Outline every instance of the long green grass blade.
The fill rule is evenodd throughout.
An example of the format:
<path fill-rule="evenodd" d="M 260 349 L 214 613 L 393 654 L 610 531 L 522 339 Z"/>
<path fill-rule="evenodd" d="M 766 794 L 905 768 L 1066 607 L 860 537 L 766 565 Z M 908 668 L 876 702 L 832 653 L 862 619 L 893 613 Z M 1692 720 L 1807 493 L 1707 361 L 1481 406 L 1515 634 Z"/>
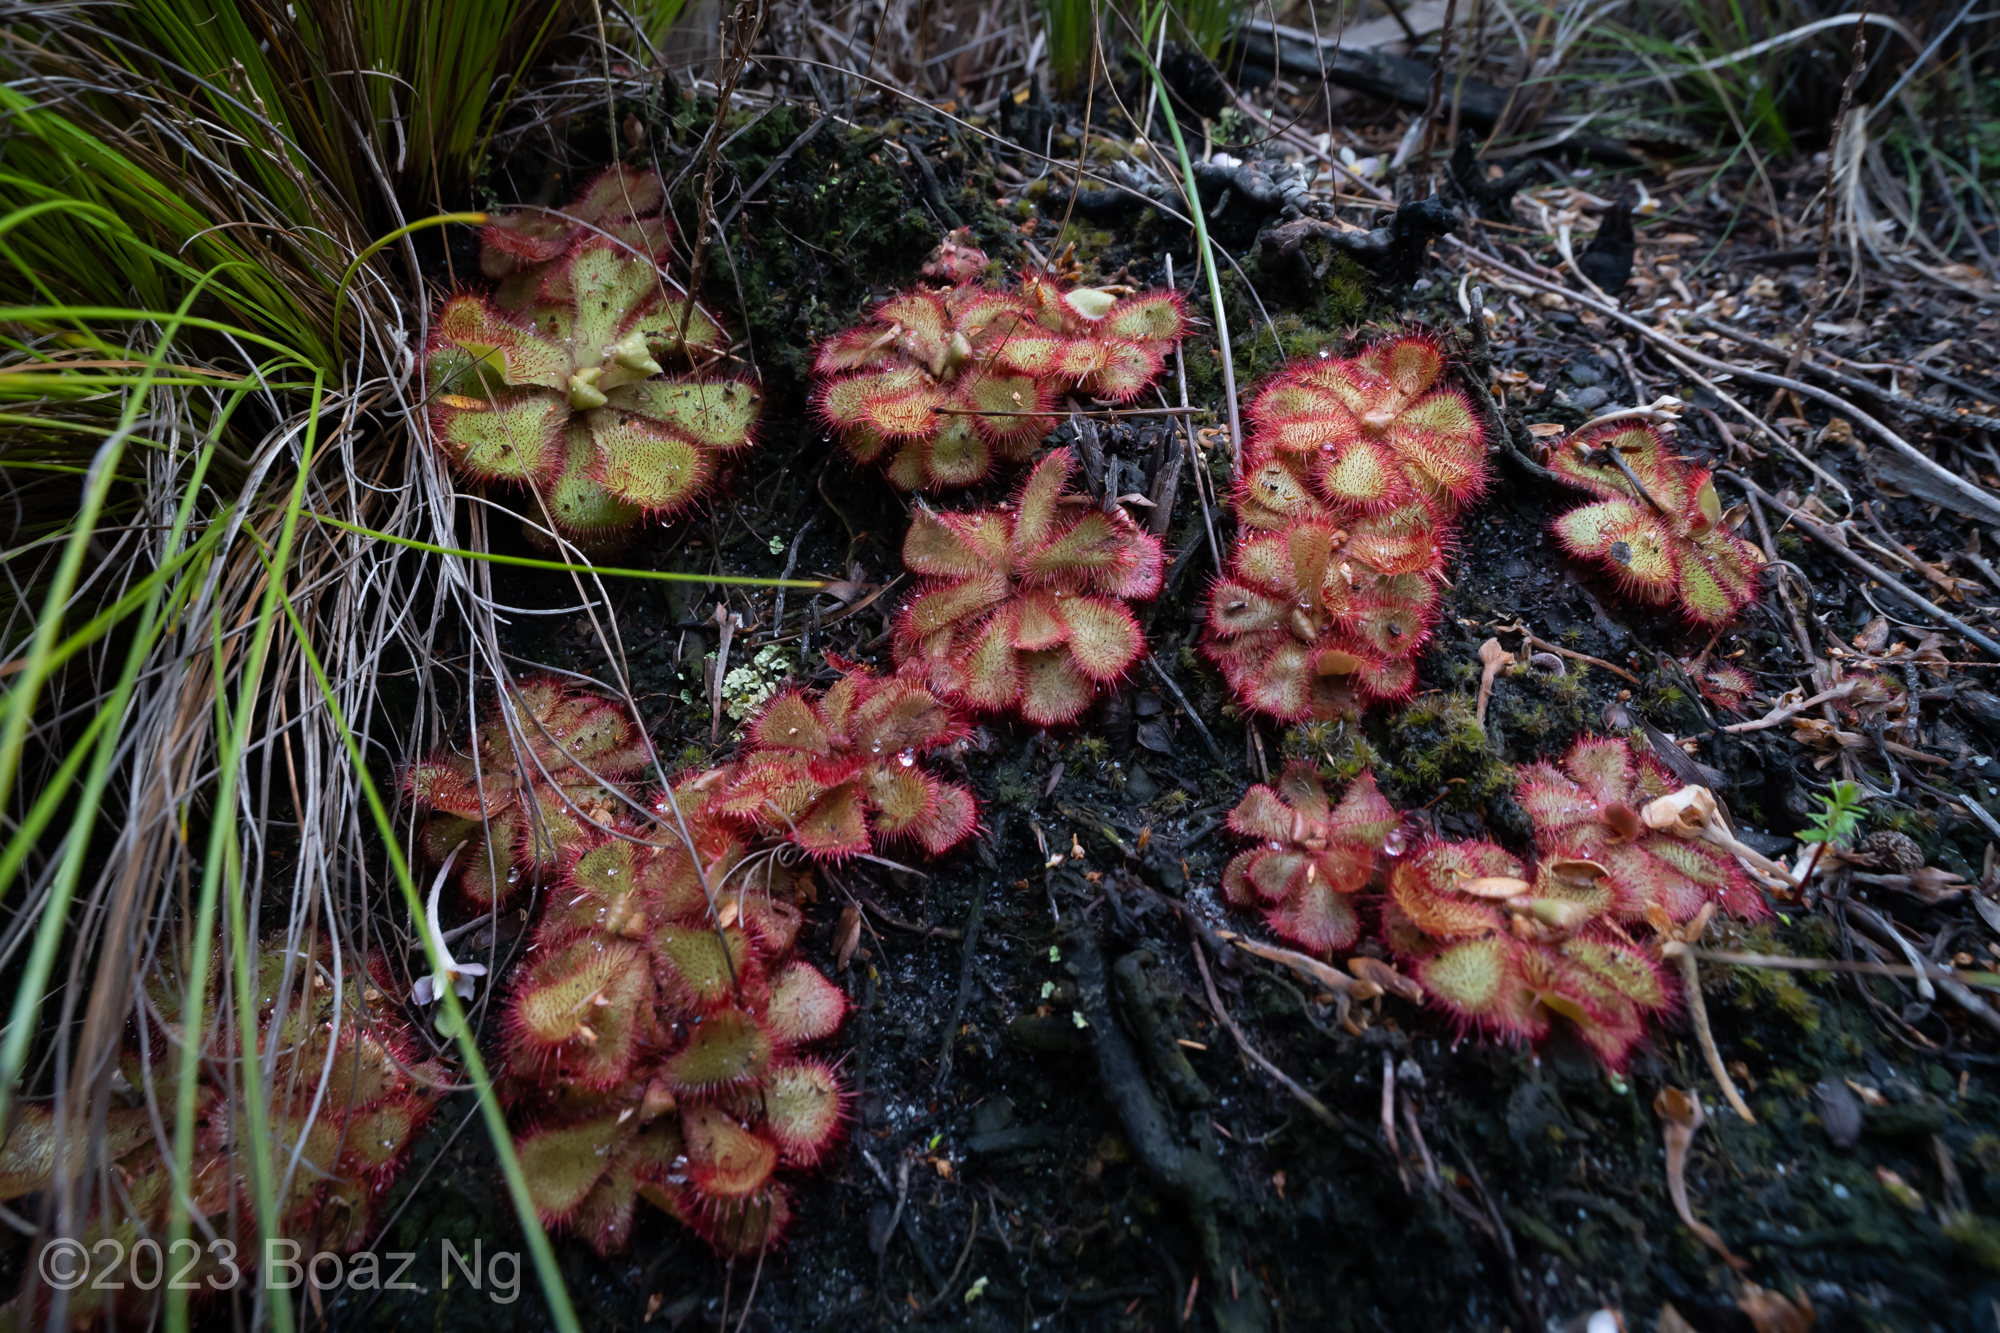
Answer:
<path fill-rule="evenodd" d="M 236 823 L 237 792 L 283 591 L 318 439 L 321 393 L 316 387 L 309 409 L 298 467 L 283 514 L 274 569 L 268 571 L 250 648 L 240 674 L 235 709 L 229 709 L 224 685 L 226 665 L 219 606 L 214 631 L 217 734 L 222 739 L 216 792 L 202 884 L 202 914 L 212 918 L 214 899 L 219 891 L 225 899 L 236 1000 L 244 1127 L 238 1155 L 249 1158 L 250 1181 L 260 1238 L 277 1237 L 281 1231 L 274 1186 L 268 1103 L 263 1094 L 257 1020 L 259 1000 Z M 205 945 L 212 928 L 198 919 L 196 945 L 200 962 L 190 966 L 183 1012 L 182 1076 L 177 1087 L 176 1162 L 191 1162 L 192 1103 L 198 1034 L 204 1031 L 199 987 L 206 982 Z M 293 1318 L 289 1296 L 267 1287 L 272 1325 L 280 1333 L 291 1333 Z M 187 1109 L 189 1137 L 183 1142 L 180 1111 Z"/>
<path fill-rule="evenodd" d="M 451 986 L 444 986 L 440 998 L 444 1021 L 454 1035 L 468 1079 L 475 1088 L 481 1114 L 501 1167 L 553 1319 L 560 1333 L 580 1333 L 580 1327 L 551 1245 L 537 1213 L 506 1120 L 464 1010 Z M 387 805 L 368 771 L 365 756 L 340 707 L 334 690 L 289 597 L 281 601 L 303 656 L 344 745 L 413 920 L 420 923 L 425 919 L 425 904 L 413 878 Z M 433 974 L 443 974 L 446 963 L 441 943 L 426 929 L 419 930 Z"/>
<path fill-rule="evenodd" d="M 1183 182 L 1203 269 L 1207 279 L 1219 343 L 1229 407 L 1232 451 L 1240 448 L 1241 432 L 1234 376 L 1233 358 L 1219 275 L 1210 241 L 1192 162 L 1164 79 L 1143 44 L 1132 46 L 1132 52 L 1159 90 L 1158 105 L 1165 118 L 1177 153 L 1183 176 Z"/>
<path fill-rule="evenodd" d="M 197 543 L 162 564 L 124 597 L 80 629 L 54 651 L 50 660 L 57 666 L 101 642 L 114 626 L 135 611 L 142 613 L 132 652 L 158 644 L 164 622 L 160 609 L 163 593 L 169 606 L 182 605 L 184 591 L 203 575 L 203 559 L 212 553 L 226 530 L 223 522 L 215 522 Z M 130 688 L 122 684 L 107 704 L 100 706 L 53 775 L 45 782 L 33 806 L 0 852 L 0 900 L 4 900 L 20 868 L 71 791 L 71 784 L 99 736 L 108 727 L 115 736 L 129 702 Z M 205 451 L 196 471 L 197 479 L 205 473 L 208 459 Z M 128 653 L 127 668 L 136 673 L 138 659 Z M 84 807 L 72 816 L 72 838 Z M 169 542 L 177 545 L 180 532 L 176 530 Z M 192 563 L 196 567 L 184 574 L 180 571 Z M 0 1107 L 4 1107 L 4 1093 L 0 1093 Z"/>
<path fill-rule="evenodd" d="M 45 597 L 22 667 L 0 703 L 0 809 L 8 805 L 18 776 L 29 723 L 51 672 L 66 609 L 117 470 L 124 444 L 147 401 L 149 391 L 143 383 L 128 398 L 115 427 L 94 453 L 77 514 L 70 524 L 70 534 Z M 4 1112 L 31 1034 L 16 1022 L 0 1050 L 0 1112 Z M 186 311 L 203 289 L 199 284 L 189 292 L 179 312 L 169 319 L 147 362 L 149 368 L 158 367 L 186 319 Z M 21 994 L 32 993 L 25 977 Z M 10 1051 L 17 1063 L 9 1065 Z"/>
<path fill-rule="evenodd" d="M 656 581 L 741 586 L 822 589 L 828 586 L 825 581 L 691 573 L 570 564 L 566 562 L 496 554 L 441 546 L 364 527 L 321 514 L 307 515 L 327 525 L 389 544 L 429 553 L 510 566 L 558 571 L 575 575 L 614 577 Z"/>

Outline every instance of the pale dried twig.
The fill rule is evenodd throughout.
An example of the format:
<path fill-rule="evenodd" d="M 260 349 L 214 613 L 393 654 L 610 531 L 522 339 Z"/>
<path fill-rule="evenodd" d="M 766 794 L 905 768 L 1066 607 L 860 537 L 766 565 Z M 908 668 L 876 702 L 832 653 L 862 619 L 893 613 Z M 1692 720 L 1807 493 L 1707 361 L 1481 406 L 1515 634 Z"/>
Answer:
<path fill-rule="evenodd" d="M 1188 924 L 1194 954 L 1211 1010 L 1230 1033 L 1245 1056 L 1272 1077 L 1321 1122 L 1330 1128 L 1337 1127 L 1338 1120 L 1323 1103 L 1258 1052 L 1248 1041 L 1241 1029 L 1223 1005 L 1215 988 L 1205 956 L 1198 927 L 1190 916 Z"/>

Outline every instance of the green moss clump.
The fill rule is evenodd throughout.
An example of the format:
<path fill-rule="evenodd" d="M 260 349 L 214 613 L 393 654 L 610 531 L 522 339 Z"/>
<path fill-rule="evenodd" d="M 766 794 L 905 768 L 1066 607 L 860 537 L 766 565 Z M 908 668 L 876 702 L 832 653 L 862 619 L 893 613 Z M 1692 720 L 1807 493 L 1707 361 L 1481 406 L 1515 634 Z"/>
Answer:
<path fill-rule="evenodd" d="M 1110 231 L 1082 226 L 1073 221 L 1062 229 L 1050 246 L 1051 252 L 1059 254 L 1070 245 L 1076 246 L 1072 258 L 1080 265 L 1093 265 L 1116 244 L 1116 238 Z"/>
<path fill-rule="evenodd" d="M 1318 763 L 1323 776 L 1333 785 L 1344 786 L 1365 771 L 1374 770 L 1379 774 L 1383 767 L 1383 758 L 1357 726 L 1344 720 L 1308 722 L 1286 730 L 1280 742 L 1280 752 L 1287 759 L 1301 759 Z"/>
<path fill-rule="evenodd" d="M 1732 1002 L 1744 1011 L 1765 1012 L 1774 1008 L 1808 1034 L 1816 1033 L 1820 1028 L 1821 1016 L 1818 1002 L 1810 996 L 1790 972 L 1760 967 L 1734 967 L 1726 969 Z"/>
<path fill-rule="evenodd" d="M 1489 706 L 1488 726 L 1497 748 L 1523 761 L 1563 752 L 1580 735 L 1592 729 L 1592 708 L 1587 686 L 1590 668 L 1585 664 L 1569 663 L 1561 676 L 1533 668 L 1517 668 L 1500 678 Z M 1462 663 L 1453 663 L 1473 673 L 1467 694 L 1476 691 L 1477 669 Z"/>
<path fill-rule="evenodd" d="M 1768 1074 L 1765 1079 L 1767 1086 L 1773 1090 L 1794 1098 L 1801 1098 L 1810 1094 L 1810 1087 L 1797 1070 L 1788 1068 L 1777 1068 Z"/>
<path fill-rule="evenodd" d="M 991 799 L 996 805 L 1009 806 L 1030 811 L 1035 804 L 1038 793 L 1036 784 L 1021 765 L 1005 765 L 997 769 L 993 778 Z"/>
<path fill-rule="evenodd" d="M 1101 765 L 1109 755 L 1109 745 L 1106 739 L 1096 736 L 1079 737 L 1069 748 L 1070 755 L 1094 765 Z"/>
<path fill-rule="evenodd" d="M 906 283 L 943 233 L 883 150 L 883 133 L 855 130 L 822 134 L 790 159 L 746 215 L 750 235 L 714 257 L 711 296 L 726 308 L 732 329 L 748 335 L 768 384 L 803 386 L 808 380 L 812 346 L 853 322 L 872 301 L 875 283 Z M 928 146 L 939 167 L 940 192 L 997 262 L 1008 263 L 1019 251 L 1012 221 L 996 210 L 976 171 L 946 169 L 956 150 L 938 142 Z M 733 168 L 746 180 L 758 178 L 804 131 L 809 118 L 805 109 L 787 104 L 773 110 L 726 149 Z M 693 216 L 692 199 L 679 199 L 683 216 Z M 732 309 L 738 290 L 749 308 Z M 791 410 L 788 404 L 773 403 L 772 411 Z"/>
<path fill-rule="evenodd" d="M 1232 349 L 1239 392 L 1247 393 L 1251 387 L 1296 360 L 1344 354 L 1356 328 L 1371 316 L 1394 316 L 1393 308 L 1378 300 L 1366 271 L 1344 255 L 1335 255 L 1305 301 L 1298 301 L 1294 293 L 1287 293 L 1288 310 L 1266 295 L 1261 310 L 1243 277 L 1232 269 L 1220 276 L 1224 307 L 1232 334 Z M 1186 361 L 1191 386 L 1212 395 L 1222 392 L 1220 355 L 1197 356 L 1190 353 Z M 1205 283 L 1193 292 L 1196 306 L 1206 305 Z M 1375 331 L 1386 333 L 1401 326 L 1390 320 Z"/>
<path fill-rule="evenodd" d="M 1514 785 L 1514 769 L 1502 759 L 1487 732 L 1475 718 L 1472 700 L 1464 696 L 1435 694 L 1421 697 L 1390 718 L 1382 749 L 1386 760 L 1376 768 L 1379 783 L 1393 804 L 1420 805 L 1436 799 L 1445 810 L 1473 810 L 1489 799 L 1509 793 Z"/>

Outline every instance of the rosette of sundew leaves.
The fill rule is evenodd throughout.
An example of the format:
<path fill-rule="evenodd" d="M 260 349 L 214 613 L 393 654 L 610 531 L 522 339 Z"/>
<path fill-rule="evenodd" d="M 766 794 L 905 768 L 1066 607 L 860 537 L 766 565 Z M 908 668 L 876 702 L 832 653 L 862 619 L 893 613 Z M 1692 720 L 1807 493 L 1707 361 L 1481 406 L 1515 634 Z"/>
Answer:
<path fill-rule="evenodd" d="M 483 276 L 496 282 L 492 297 L 503 309 L 518 310 L 541 301 L 544 279 L 580 242 L 593 236 L 604 236 L 624 247 L 624 253 L 663 265 L 669 257 L 674 230 L 665 212 L 666 187 L 658 172 L 620 164 L 597 175 L 563 209 L 525 208 L 494 214 L 481 232 L 480 270 Z"/>
<path fill-rule="evenodd" d="M 523 486 L 535 492 L 559 531 L 576 538 L 599 539 L 685 508 L 711 484 L 723 459 L 751 444 L 761 396 L 750 382 L 709 373 L 729 344 L 720 322 L 668 283 L 659 269 L 612 238 L 592 234 L 540 271 L 535 299 L 512 312 L 485 294 L 452 295 L 436 313 L 426 361 L 432 438 L 457 470 L 475 480 Z M 689 367 L 691 374 L 667 375 L 667 364 Z"/>
<path fill-rule="evenodd" d="M 1625 595 L 1642 604 L 1675 604 L 1690 621 L 1713 628 L 1729 625 L 1756 594 L 1756 573 L 1764 562 L 1756 549 L 1732 533 L 1708 470 L 1673 455 L 1661 435 L 1647 423 L 1613 421 L 1563 440 L 1554 451 L 1548 466 L 1563 480 L 1600 497 L 1598 501 L 1567 512 L 1555 521 L 1554 530 L 1567 551 L 1608 568 Z"/>
<path fill-rule="evenodd" d="M 942 513 L 919 507 L 904 544 L 905 565 L 919 577 L 916 594 L 895 617 L 893 646 L 901 671 L 919 676 L 943 697 L 981 712 L 1013 712 L 1039 726 L 1073 722 L 1108 684 L 1121 678 L 1144 653 L 1145 635 L 1126 603 L 1155 597 L 1162 586 L 1164 563 L 1160 541 L 1139 529 L 1122 510 L 1108 511 L 1066 488 L 1077 464 L 1068 448 L 1047 453 L 1018 487 L 1011 502 L 994 509 Z"/>
<path fill-rule="evenodd" d="M 45 1103 L 22 1104 L 0 1154 L 0 1201 L 54 1190 L 58 1177 L 83 1171 L 87 1156 L 109 1168 L 112 1189 L 83 1189 L 75 1238 L 93 1254 L 90 1280 L 67 1293 L 67 1327 L 147 1326 L 157 1315 L 160 1263 L 132 1253 L 142 1237 L 166 1237 L 177 1193 L 219 1245 L 201 1244 L 193 1255 L 176 1247 L 166 1271 L 195 1290 L 226 1290 L 231 1273 L 226 1256 L 260 1253 L 247 1109 L 232 1069 L 240 1042 L 236 1014 L 213 970 L 195 1022 L 188 1023 L 181 985 L 153 971 L 142 980 L 147 1041 L 132 1038 L 119 1061 L 119 1075 L 134 1089 L 148 1088 L 158 1107 L 112 1100 L 108 1108 L 80 1108 L 81 1119 L 63 1123 Z M 384 1200 L 450 1079 L 392 1001 L 388 964 L 382 955 L 336 957 L 326 937 L 302 950 L 278 935 L 256 945 L 249 964 L 256 992 L 257 1048 L 274 1062 L 265 1122 L 284 1187 L 276 1192 L 272 1237 L 295 1241 L 308 1252 L 354 1253 L 382 1226 Z M 211 1057 L 196 1065 L 194 1138 L 187 1189 L 176 1191 L 172 1130 L 183 1040 L 193 1038 Z M 0 1309 L 0 1327 L 48 1327 L 51 1288 L 29 1281 L 16 1301 Z M 48 1247 L 72 1243 L 43 1233 L 30 1262 L 54 1260 Z"/>
<path fill-rule="evenodd" d="M 1492 843 L 1424 841 L 1390 871 L 1382 936 L 1399 958 L 1409 963 L 1433 1002 L 1454 1016 L 1463 1027 L 1505 1039 L 1537 1043 L 1549 1034 L 1553 1018 L 1567 1019 L 1585 1043 L 1612 1069 L 1622 1068 L 1645 1031 L 1645 1021 L 1673 1004 L 1673 985 L 1659 962 L 1609 925 L 1610 896 L 1566 876 L 1566 868 L 1546 861 L 1529 880 L 1523 864 Z"/>
<path fill-rule="evenodd" d="M 1607 909 L 1619 922 L 1641 923 L 1655 907 L 1676 923 L 1692 920 L 1708 903 L 1748 920 L 1769 917 L 1770 909 L 1734 857 L 1716 846 L 1648 826 L 1639 814 L 1651 801 L 1684 788 L 1656 757 L 1621 738 L 1585 736 L 1559 760 L 1521 767 L 1517 800 L 1532 822 L 1537 849 L 1545 860 L 1591 866 L 1607 894 Z"/>
<path fill-rule="evenodd" d="M 880 304 L 865 321 L 822 343 L 814 364 L 817 412 L 859 463 L 885 463 L 891 483 L 909 491 L 975 484 L 990 475 L 997 462 L 1026 462 L 1054 426 L 1062 395 L 1077 391 L 1108 402 L 1127 403 L 1152 383 L 1187 324 L 1179 294 L 1073 287 L 1030 274 L 1015 293 L 977 281 L 986 257 L 954 233 L 933 254 L 924 271 L 941 285 L 919 285 Z"/>
<path fill-rule="evenodd" d="M 779 1241 L 792 1214 L 788 1168 L 807 1168 L 823 1160 L 842 1131 L 849 1093 L 832 1064 L 811 1049 L 836 1033 L 848 1008 L 845 995 L 812 964 L 793 955 L 812 875 L 769 856 L 746 856 L 749 838 L 718 800 L 728 777 L 713 771 L 686 780 L 654 806 L 659 821 L 619 819 L 572 863 L 536 928 L 533 949 L 511 978 L 506 1030 L 509 1054 L 503 1091 L 515 1107 L 522 1169 L 542 1220 L 571 1229 L 605 1254 L 627 1245 L 638 1199 L 645 1199 L 687 1224 L 728 1257 L 764 1252 Z"/>
<path fill-rule="evenodd" d="M 1301 947 L 1319 954 L 1351 948 L 1360 936 L 1361 924 L 1353 898 L 1374 876 L 1378 853 L 1402 818 L 1379 793 L 1372 772 L 1364 771 L 1336 803 L 1331 800 L 1316 765 L 1298 759 L 1288 763 L 1275 786 L 1253 785 L 1226 820 L 1231 832 L 1256 842 L 1229 862 L 1222 879 L 1224 895 L 1233 907 L 1262 909 L 1271 929 Z"/>

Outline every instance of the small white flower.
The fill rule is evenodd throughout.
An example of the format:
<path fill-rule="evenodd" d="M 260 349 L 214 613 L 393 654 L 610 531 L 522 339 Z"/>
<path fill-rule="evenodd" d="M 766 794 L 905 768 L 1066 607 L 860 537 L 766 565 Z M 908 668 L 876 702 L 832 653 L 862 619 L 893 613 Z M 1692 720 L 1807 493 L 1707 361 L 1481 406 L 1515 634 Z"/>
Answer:
<path fill-rule="evenodd" d="M 475 992 L 473 977 L 486 975 L 486 966 L 476 963 L 459 963 L 451 954 L 438 918 L 439 899 L 442 887 L 459 852 L 466 845 L 462 843 L 448 855 L 433 884 L 427 901 L 426 926 L 444 965 L 441 972 L 419 977 L 412 989 L 411 1000 L 416 1005 L 427 1006 L 441 998 L 446 988 L 450 987 L 461 999 L 470 1000 Z"/>

